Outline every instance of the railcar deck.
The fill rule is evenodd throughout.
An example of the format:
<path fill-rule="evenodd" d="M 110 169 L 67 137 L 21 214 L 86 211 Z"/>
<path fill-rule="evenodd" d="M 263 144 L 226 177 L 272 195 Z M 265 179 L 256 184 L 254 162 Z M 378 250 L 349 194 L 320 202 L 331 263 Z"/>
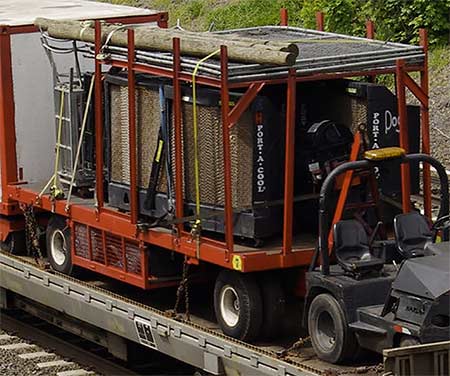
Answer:
<path fill-rule="evenodd" d="M 242 374 L 281 375 L 324 375 L 333 372 L 356 374 L 355 366 L 335 366 L 319 361 L 315 356 L 312 348 L 307 345 L 285 355 L 281 355 L 297 338 L 288 339 L 284 342 L 248 344 L 223 335 L 213 320 L 207 306 L 196 310 L 191 315 L 191 321 L 170 317 L 166 311 L 173 307 L 175 291 L 171 289 L 149 292 L 134 288 L 105 277 L 84 273 L 76 279 L 39 268 L 30 257 L 15 257 L 0 250 L 0 282 L 1 296 L 12 294 L 20 295 L 72 317 L 129 340 L 152 348 L 216 375 L 238 371 Z M 372 357 L 368 366 L 362 367 L 366 374 L 375 374 L 380 368 L 378 357 Z"/>

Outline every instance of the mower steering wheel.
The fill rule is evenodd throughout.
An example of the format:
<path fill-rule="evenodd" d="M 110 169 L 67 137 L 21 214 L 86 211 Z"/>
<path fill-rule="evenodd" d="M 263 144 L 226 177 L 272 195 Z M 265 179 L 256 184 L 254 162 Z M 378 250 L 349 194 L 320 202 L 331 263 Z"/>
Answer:
<path fill-rule="evenodd" d="M 450 215 L 446 215 L 436 220 L 436 222 L 432 225 L 431 229 L 433 234 L 433 242 L 436 242 L 437 236 L 439 232 L 443 233 L 445 237 L 446 232 L 448 237 L 448 232 L 450 228 Z"/>
<path fill-rule="evenodd" d="M 432 231 L 441 231 L 450 228 L 450 215 L 446 215 L 436 220 L 436 221 L 432 226 Z"/>

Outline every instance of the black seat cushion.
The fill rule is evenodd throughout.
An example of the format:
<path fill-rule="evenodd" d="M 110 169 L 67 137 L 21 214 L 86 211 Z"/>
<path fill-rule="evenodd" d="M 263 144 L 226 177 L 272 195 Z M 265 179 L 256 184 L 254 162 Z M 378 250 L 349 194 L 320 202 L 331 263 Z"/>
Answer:
<path fill-rule="evenodd" d="M 433 235 L 426 217 L 417 212 L 411 212 L 409 213 L 397 215 L 394 220 L 394 229 L 398 251 L 406 258 L 416 257 L 424 255 L 424 251 L 426 244 L 432 241 Z"/>
<path fill-rule="evenodd" d="M 342 220 L 335 224 L 333 231 L 334 233 L 334 244 L 336 257 L 338 262 L 345 271 L 359 273 L 375 270 L 380 270 L 384 263 L 383 260 L 372 255 L 370 251 L 367 233 L 365 231 L 361 223 L 355 220 Z"/>

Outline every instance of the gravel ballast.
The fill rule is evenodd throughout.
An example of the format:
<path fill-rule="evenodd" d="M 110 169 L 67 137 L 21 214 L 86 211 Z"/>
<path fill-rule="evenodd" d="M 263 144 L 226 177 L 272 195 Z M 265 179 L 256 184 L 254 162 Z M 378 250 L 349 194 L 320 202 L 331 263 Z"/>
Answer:
<path fill-rule="evenodd" d="M 450 47 L 438 53 L 442 53 L 442 57 L 447 63 L 435 69 L 430 68 L 430 124 L 431 146 L 432 155 L 442 162 L 450 171 Z"/>

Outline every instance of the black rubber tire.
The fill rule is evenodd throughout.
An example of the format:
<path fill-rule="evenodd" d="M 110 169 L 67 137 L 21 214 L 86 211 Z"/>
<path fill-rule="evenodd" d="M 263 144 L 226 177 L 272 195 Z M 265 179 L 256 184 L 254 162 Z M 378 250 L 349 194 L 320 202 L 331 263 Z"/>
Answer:
<path fill-rule="evenodd" d="M 49 221 L 47 226 L 46 233 L 46 240 L 47 254 L 48 260 L 51 266 L 54 270 L 64 274 L 71 275 L 73 270 L 73 266 L 71 258 L 71 238 L 70 229 L 68 226 L 65 218 L 60 216 L 52 216 Z M 59 262 L 56 260 L 52 251 L 52 243 L 57 235 L 59 239 L 63 241 L 63 245 L 62 247 L 65 258 L 63 262 Z"/>
<path fill-rule="evenodd" d="M 16 231 L 11 233 L 10 233 L 4 242 L 0 242 L 0 248 L 8 252 L 13 255 L 26 255 L 27 254 L 25 231 Z"/>
<path fill-rule="evenodd" d="M 214 307 L 217 320 L 224 334 L 243 341 L 250 341 L 256 339 L 259 334 L 263 320 L 261 292 L 254 276 L 249 274 L 245 274 L 227 270 L 223 270 L 219 274 L 216 280 L 214 291 Z M 237 317 L 237 323 L 231 326 L 227 323 L 221 308 L 221 302 L 226 291 L 231 287 L 237 295 L 239 307 Z"/>
<path fill-rule="evenodd" d="M 406 335 L 402 335 L 399 342 L 399 347 L 415 346 L 420 344 L 420 342 L 418 338 L 412 336 Z"/>
<path fill-rule="evenodd" d="M 268 273 L 266 273 L 261 275 L 259 279 L 263 304 L 263 320 L 261 332 L 262 339 L 270 340 L 277 336 L 279 336 L 283 328 L 282 324 L 286 311 L 286 302 L 285 295 L 279 276 L 272 276 Z"/>
<path fill-rule="evenodd" d="M 318 357 L 323 360 L 333 364 L 340 363 L 351 358 L 358 348 L 357 339 L 348 327 L 344 313 L 339 303 L 331 294 L 324 293 L 315 297 L 311 303 L 308 313 L 308 329 L 313 347 Z"/>

